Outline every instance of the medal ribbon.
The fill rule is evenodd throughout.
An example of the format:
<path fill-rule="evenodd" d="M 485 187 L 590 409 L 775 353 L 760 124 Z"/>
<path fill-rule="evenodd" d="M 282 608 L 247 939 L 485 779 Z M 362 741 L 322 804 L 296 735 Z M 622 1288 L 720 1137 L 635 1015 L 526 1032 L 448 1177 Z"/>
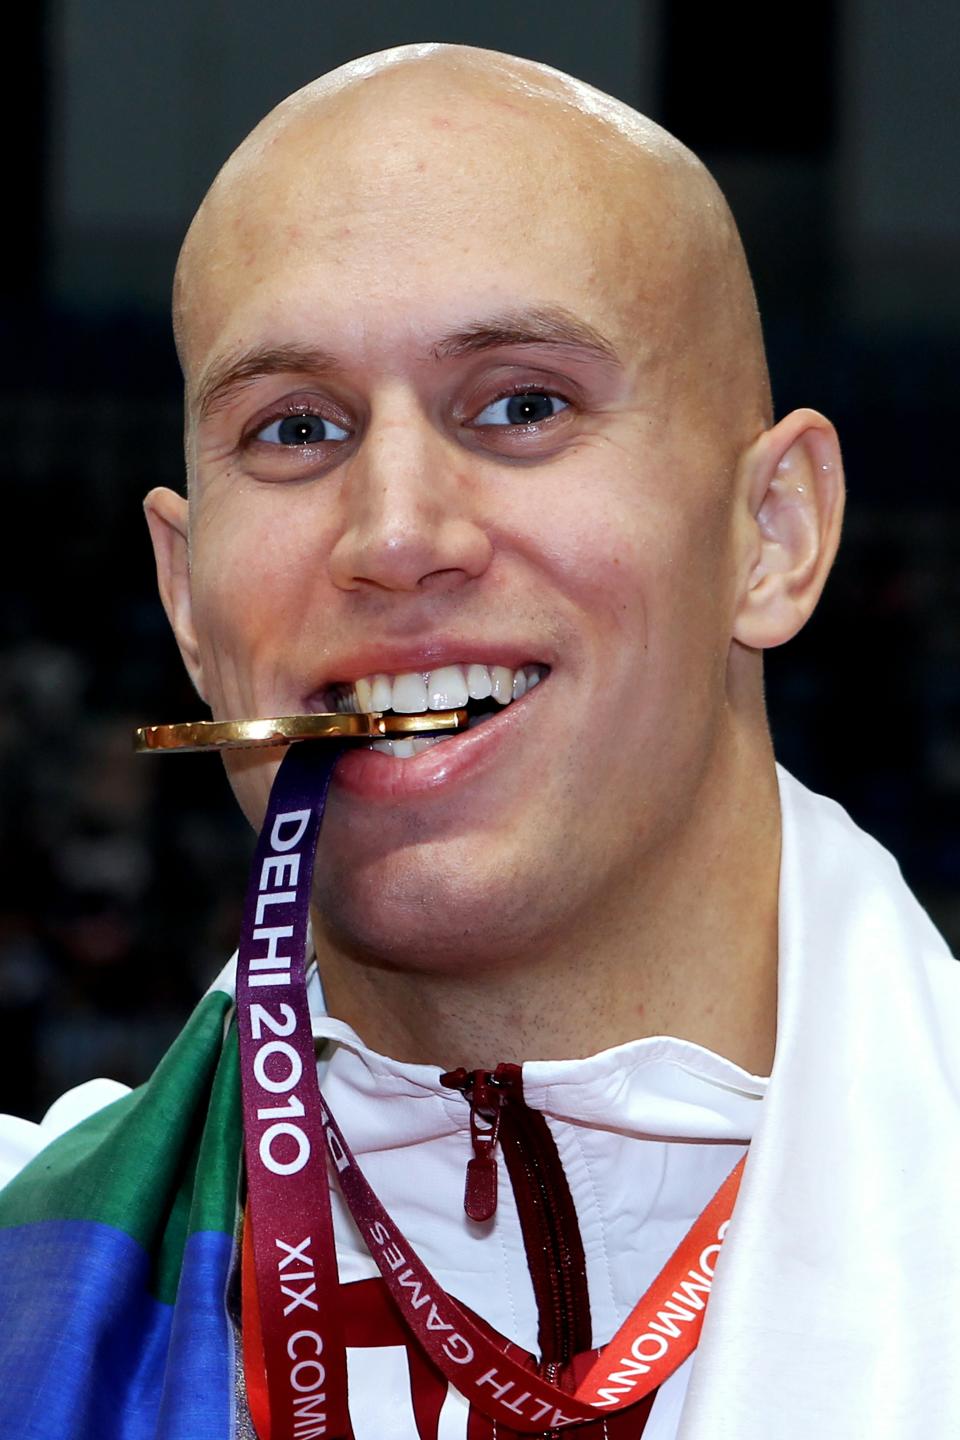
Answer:
<path fill-rule="evenodd" d="M 262 1440 L 293 1440 L 311 1433 L 342 1439 L 348 1428 L 345 1354 L 337 1306 L 338 1279 L 329 1192 L 327 1149 L 305 977 L 305 959 L 314 855 L 332 770 L 344 745 L 303 742 L 290 746 L 277 773 L 253 859 L 239 942 L 236 991 L 247 1186 L 247 1219 L 254 1261 L 244 1268 L 248 1285 L 254 1271 L 262 1349 L 262 1362 L 247 1363 L 247 1387 Z M 264 1397 L 269 1405 L 269 1430 L 264 1415 Z M 244 1358 L 251 1362 L 249 1343 Z"/>
<path fill-rule="evenodd" d="M 338 1278 L 327 1172 L 328 1156 L 341 1192 L 397 1306 L 418 1343 L 453 1386 L 488 1418 L 529 1435 L 595 1420 L 643 1400 L 692 1353 L 698 1341 L 716 1262 L 734 1206 L 745 1161 L 739 1161 L 612 1340 L 607 1344 L 573 1396 L 540 1376 L 488 1336 L 427 1270 L 369 1186 L 317 1085 L 303 962 L 314 853 L 332 771 L 342 746 L 303 743 L 290 747 L 277 775 L 255 855 L 239 953 L 237 994 L 248 1187 L 248 1223 L 244 1238 L 244 1354 L 251 1413 L 261 1440 L 305 1440 L 309 1435 L 341 1440 L 348 1434 L 345 1351 L 338 1316 Z M 260 1321 L 248 1325 L 248 1312 L 256 1304 Z"/>

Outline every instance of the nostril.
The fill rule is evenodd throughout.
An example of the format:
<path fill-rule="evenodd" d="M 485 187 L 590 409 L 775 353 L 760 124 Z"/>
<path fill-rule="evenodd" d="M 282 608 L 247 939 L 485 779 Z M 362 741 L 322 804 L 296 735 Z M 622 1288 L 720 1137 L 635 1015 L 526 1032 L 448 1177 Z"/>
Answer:
<path fill-rule="evenodd" d="M 465 573 L 460 569 L 452 567 L 433 571 L 423 575 L 418 583 L 421 588 L 440 591 L 462 583 Z"/>
<path fill-rule="evenodd" d="M 394 513 L 387 513 L 388 498 L 353 517 L 330 551 L 329 567 L 332 580 L 340 589 L 353 590 L 369 588 L 400 593 L 443 593 L 485 573 L 494 552 L 484 527 L 458 510 L 462 502 L 455 494 L 446 505 L 443 494 L 434 494 L 429 503 L 421 502 L 409 512 L 398 514 L 396 496 L 393 502 Z"/>

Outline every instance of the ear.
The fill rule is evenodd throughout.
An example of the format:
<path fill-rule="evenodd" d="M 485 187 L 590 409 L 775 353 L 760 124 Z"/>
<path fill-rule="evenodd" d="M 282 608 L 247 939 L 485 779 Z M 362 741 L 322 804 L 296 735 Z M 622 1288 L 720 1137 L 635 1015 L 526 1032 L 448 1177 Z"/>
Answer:
<path fill-rule="evenodd" d="M 186 498 L 165 487 L 157 487 L 149 493 L 143 503 L 154 552 L 160 597 L 190 677 L 201 699 L 205 700 L 202 668 L 193 620 L 189 557 L 188 522 L 188 503 Z"/>
<path fill-rule="evenodd" d="M 818 601 L 838 548 L 845 490 L 837 433 L 827 419 L 811 409 L 795 410 L 757 438 L 742 458 L 739 491 L 748 510 L 743 582 L 732 635 L 742 644 L 753 649 L 773 648 L 792 638 L 808 620 Z"/>

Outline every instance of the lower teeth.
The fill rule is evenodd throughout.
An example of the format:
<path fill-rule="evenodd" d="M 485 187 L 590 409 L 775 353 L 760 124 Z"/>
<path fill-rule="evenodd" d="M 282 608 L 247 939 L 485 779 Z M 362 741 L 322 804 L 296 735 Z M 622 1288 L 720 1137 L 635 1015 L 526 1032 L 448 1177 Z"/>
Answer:
<path fill-rule="evenodd" d="M 368 748 L 399 758 L 411 758 L 432 746 L 455 737 L 450 733 L 444 734 L 378 740 L 371 743 Z M 506 703 L 491 699 L 479 702 L 471 701 L 468 721 L 466 729 L 472 729 L 500 713 L 506 708 Z"/>
<path fill-rule="evenodd" d="M 403 737 L 396 739 L 388 739 L 373 741 L 369 748 L 398 758 L 411 758 L 434 745 L 441 743 L 444 738 L 453 738 L 438 736 Z"/>

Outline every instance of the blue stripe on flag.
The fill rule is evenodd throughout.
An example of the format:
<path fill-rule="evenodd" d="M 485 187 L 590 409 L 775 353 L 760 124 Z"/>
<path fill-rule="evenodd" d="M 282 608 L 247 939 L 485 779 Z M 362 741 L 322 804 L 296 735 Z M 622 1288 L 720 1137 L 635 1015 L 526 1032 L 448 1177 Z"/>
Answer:
<path fill-rule="evenodd" d="M 159 1440 L 181 1440 L 185 1436 L 207 1437 L 211 1440 L 227 1440 L 233 1433 L 234 1395 L 233 1332 L 225 1309 L 224 1296 L 232 1249 L 232 1238 L 222 1232 L 200 1231 L 188 1236 L 174 1313 L 167 1364 L 169 1377 L 165 1383 L 157 1435 Z"/>
<path fill-rule="evenodd" d="M 221 1232 L 201 1231 L 188 1237 L 175 1308 L 149 1295 L 150 1257 L 130 1236 L 109 1226 L 90 1221 L 47 1221 L 0 1230 L 0 1310 L 7 1318 L 0 1336 L 0 1435 L 7 1440 L 182 1440 L 188 1435 L 219 1440 L 232 1434 L 233 1394 L 232 1340 L 223 1300 L 233 1238 Z"/>

